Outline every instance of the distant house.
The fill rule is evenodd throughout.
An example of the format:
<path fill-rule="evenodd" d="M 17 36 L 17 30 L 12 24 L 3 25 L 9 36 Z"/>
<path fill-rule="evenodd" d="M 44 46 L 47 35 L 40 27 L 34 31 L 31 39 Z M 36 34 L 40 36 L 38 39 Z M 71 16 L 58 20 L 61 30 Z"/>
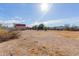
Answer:
<path fill-rule="evenodd" d="M 26 25 L 24 24 L 15 24 L 15 28 L 18 29 L 22 30 L 20 29 L 26 29 Z"/>

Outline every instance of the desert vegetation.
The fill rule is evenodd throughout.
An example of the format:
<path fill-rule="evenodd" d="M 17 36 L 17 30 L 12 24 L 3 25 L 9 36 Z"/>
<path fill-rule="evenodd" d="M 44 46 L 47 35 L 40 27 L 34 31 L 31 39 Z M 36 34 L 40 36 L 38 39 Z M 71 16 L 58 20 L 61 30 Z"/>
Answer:
<path fill-rule="evenodd" d="M 19 34 L 20 33 L 11 29 L 3 28 L 5 27 L 0 27 L 0 42 L 6 41 L 12 39 L 18 38 Z"/>
<path fill-rule="evenodd" d="M 46 26 L 43 24 L 38 24 L 40 25 L 36 25 L 31 28 L 34 30 L 58 30 L 71 31 L 79 31 L 79 26 L 74 25 L 70 26 L 69 24 L 66 24 L 62 26 L 56 26 L 50 27 Z"/>
<path fill-rule="evenodd" d="M 77 35 L 78 37 L 79 33 L 77 30 L 76 32 L 72 31 L 53 31 L 49 30 L 47 31 L 43 31 L 39 30 L 41 31 L 31 30 L 26 30 L 24 31 L 20 31 L 21 35 L 20 37 L 15 40 L 10 40 L 3 43 L 0 43 L 0 55 L 4 55 L 17 56 L 26 56 L 24 55 L 29 56 L 62 56 L 75 55 L 79 55 L 79 47 L 78 49 L 79 45 L 79 36 L 78 38 Z M 76 36 L 77 37 L 77 41 L 76 38 Z"/>
<path fill-rule="evenodd" d="M 39 31 L 39 30 L 45 30 L 46 32 L 47 30 L 56 30 L 59 31 L 59 30 L 62 30 L 60 31 L 62 33 L 58 35 L 61 35 L 65 37 L 70 37 L 70 34 L 69 35 L 67 35 L 62 32 L 61 31 L 66 31 L 68 33 L 71 33 L 67 31 L 79 31 L 79 26 L 75 26 L 75 25 L 70 26 L 69 24 L 67 24 L 63 26 L 54 26 L 54 27 L 48 27 L 43 24 L 36 25 L 31 28 L 28 27 L 28 29 L 26 28 L 26 29 L 23 29 L 23 30 L 30 30 L 31 29 L 31 30 L 36 30 Z M 18 38 L 20 35 L 18 31 L 15 27 L 14 28 L 8 28 L 8 27 L 5 27 L 0 24 L 0 42 L 6 41 L 12 39 Z M 72 36 L 75 37 L 75 35 Z M 22 29 L 21 29 L 22 30 Z"/>
<path fill-rule="evenodd" d="M 31 28 L 28 27 L 28 29 L 18 30 L 15 28 L 10 28 L 1 26 L 0 29 L 0 42 L 4 42 L 5 43 L 0 43 L 0 55 L 8 55 L 12 56 L 16 55 L 21 56 L 19 55 L 23 56 L 21 55 L 25 56 L 23 55 L 36 56 L 55 56 L 53 55 L 57 56 L 61 56 L 74 55 L 79 55 L 79 47 L 78 49 L 79 45 L 79 31 L 78 33 L 79 29 L 78 26 L 71 26 L 67 24 L 63 26 L 48 27 L 43 24 L 38 24 L 40 25 L 36 25 Z M 15 39 L 17 40 L 14 40 Z"/>

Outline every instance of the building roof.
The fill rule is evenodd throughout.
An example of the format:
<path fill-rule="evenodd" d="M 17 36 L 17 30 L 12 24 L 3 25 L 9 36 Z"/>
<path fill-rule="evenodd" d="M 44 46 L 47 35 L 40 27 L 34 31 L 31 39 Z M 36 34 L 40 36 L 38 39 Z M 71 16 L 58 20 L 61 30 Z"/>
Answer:
<path fill-rule="evenodd" d="M 15 24 L 15 26 L 27 26 L 24 24 Z"/>

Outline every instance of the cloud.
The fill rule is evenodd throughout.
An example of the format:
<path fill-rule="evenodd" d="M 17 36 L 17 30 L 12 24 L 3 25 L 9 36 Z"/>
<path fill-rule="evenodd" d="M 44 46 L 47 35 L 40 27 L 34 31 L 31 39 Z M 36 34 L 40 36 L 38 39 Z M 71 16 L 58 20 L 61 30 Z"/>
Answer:
<path fill-rule="evenodd" d="M 3 24 L 9 24 L 18 23 L 22 23 L 24 21 L 14 20 L 0 20 L 0 23 Z"/>
<path fill-rule="evenodd" d="M 64 21 L 61 20 L 51 20 L 43 22 L 45 24 L 49 24 L 56 23 L 60 23 Z"/>
<path fill-rule="evenodd" d="M 79 17 L 72 17 L 68 18 L 59 19 L 53 20 L 55 19 L 44 21 L 46 20 L 38 21 L 37 21 L 30 25 L 34 26 L 32 25 L 38 25 L 42 23 L 43 24 L 47 25 L 48 27 L 48 25 L 52 26 L 52 25 L 56 26 L 60 26 L 66 24 L 75 25 L 79 25 Z"/>
<path fill-rule="evenodd" d="M 43 24 L 48 25 L 49 24 L 60 23 L 64 21 L 62 20 L 47 20 L 49 21 L 37 22 L 36 22 L 30 25 L 36 25 Z"/>
<path fill-rule="evenodd" d="M 5 19 L 7 20 L 3 19 L 0 19 L 0 24 L 2 24 L 4 26 L 13 26 L 14 23 L 24 23 L 25 21 L 26 20 L 20 17 L 13 17 L 15 18 Z"/>
<path fill-rule="evenodd" d="M 26 21 L 22 18 L 20 17 L 13 17 L 15 18 L 5 19 L 7 20 L 1 19 L 0 20 L 1 25 L 2 23 L 5 24 L 6 23 L 7 24 L 18 23 L 22 23 Z"/>
<path fill-rule="evenodd" d="M 56 20 L 55 19 L 52 19 L 52 20 L 41 20 L 41 21 L 37 20 L 35 23 L 32 19 L 31 20 L 30 19 L 27 19 L 27 20 L 17 16 L 16 17 L 10 18 L 9 19 L 4 19 L 2 18 L 0 19 L 0 24 L 3 24 L 4 26 L 13 26 L 14 23 L 23 23 L 23 24 L 26 24 L 27 26 L 34 26 L 34 25 L 45 24 L 46 26 L 60 26 L 60 25 L 64 25 L 64 24 L 70 24 L 71 26 L 73 24 L 79 25 L 79 17 L 65 18 L 64 19 L 56 19 Z M 28 21 L 27 21 L 28 20 Z M 30 21 L 29 20 L 30 20 Z"/>

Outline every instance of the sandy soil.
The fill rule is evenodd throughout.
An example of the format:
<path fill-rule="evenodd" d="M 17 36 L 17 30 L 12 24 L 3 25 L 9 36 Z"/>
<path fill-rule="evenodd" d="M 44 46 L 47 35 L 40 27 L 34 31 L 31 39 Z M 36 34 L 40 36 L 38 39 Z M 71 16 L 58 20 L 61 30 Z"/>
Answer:
<path fill-rule="evenodd" d="M 60 31 L 38 31 L 30 30 L 32 31 L 28 30 L 24 30 L 26 31 L 22 31 L 20 32 L 21 36 L 20 35 L 19 39 L 15 39 L 0 43 L 0 55 L 3 56 L 70 56 L 74 55 L 75 56 L 79 55 L 79 39 L 78 41 L 79 38 L 77 37 L 77 40 L 75 40 L 76 38 L 77 35 L 78 37 L 79 33 L 78 35 L 79 32 L 75 32 L 77 33 L 73 32 L 73 34 L 74 34 L 72 37 L 72 34 L 71 36 L 72 32 Z M 73 36 L 76 36 L 74 38 L 73 37 Z M 64 32 L 64 36 L 63 34 Z M 68 37 L 67 35 L 68 33 Z"/>

